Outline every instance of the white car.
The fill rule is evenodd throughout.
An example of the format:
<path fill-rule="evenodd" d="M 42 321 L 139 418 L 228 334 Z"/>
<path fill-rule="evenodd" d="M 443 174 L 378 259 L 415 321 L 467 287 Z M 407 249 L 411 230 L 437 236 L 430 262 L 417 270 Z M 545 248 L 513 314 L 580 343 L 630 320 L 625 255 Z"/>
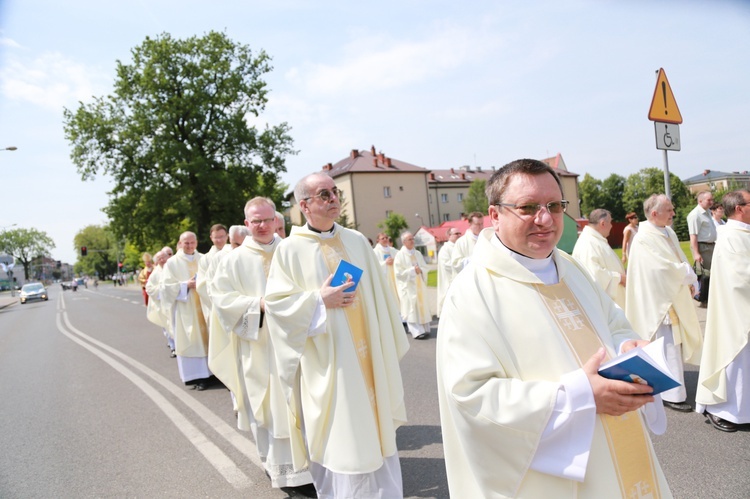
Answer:
<path fill-rule="evenodd" d="M 38 282 L 36 283 L 29 283 L 24 285 L 21 289 L 20 296 L 20 300 L 21 304 L 25 304 L 28 300 L 42 300 L 47 301 L 49 297 L 46 289 L 43 284 Z"/>

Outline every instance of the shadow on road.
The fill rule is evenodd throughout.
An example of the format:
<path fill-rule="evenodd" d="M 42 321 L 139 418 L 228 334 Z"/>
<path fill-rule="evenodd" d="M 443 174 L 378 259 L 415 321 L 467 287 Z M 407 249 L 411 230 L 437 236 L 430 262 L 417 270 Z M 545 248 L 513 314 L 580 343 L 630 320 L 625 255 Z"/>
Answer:
<path fill-rule="evenodd" d="M 449 498 L 444 460 L 442 454 L 435 457 L 406 457 L 402 454 L 400 461 L 402 470 L 404 497 Z M 415 425 L 402 427 L 397 430 L 397 442 L 399 450 L 405 453 L 436 445 L 442 446 L 442 438 L 440 426 Z"/>

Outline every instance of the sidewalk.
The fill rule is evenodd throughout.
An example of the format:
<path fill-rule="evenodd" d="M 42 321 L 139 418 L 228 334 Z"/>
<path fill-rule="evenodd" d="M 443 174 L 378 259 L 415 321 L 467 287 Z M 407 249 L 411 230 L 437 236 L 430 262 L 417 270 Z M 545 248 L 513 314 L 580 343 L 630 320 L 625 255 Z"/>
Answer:
<path fill-rule="evenodd" d="M 3 309 L 9 306 L 19 302 L 19 296 L 11 297 L 10 292 L 2 292 L 0 295 L 0 309 Z M 18 292 L 15 294 L 18 295 Z"/>

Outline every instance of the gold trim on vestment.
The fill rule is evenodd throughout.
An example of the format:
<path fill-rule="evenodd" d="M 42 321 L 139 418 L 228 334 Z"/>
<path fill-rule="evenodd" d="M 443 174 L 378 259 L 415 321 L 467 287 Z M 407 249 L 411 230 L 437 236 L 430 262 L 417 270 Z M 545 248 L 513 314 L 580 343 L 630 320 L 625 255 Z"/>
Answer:
<path fill-rule="evenodd" d="M 426 324 L 431 322 L 431 317 L 427 317 L 428 313 L 422 305 L 425 303 L 424 297 L 425 289 L 425 284 L 421 275 L 416 275 L 416 289 L 417 303 L 416 303 L 418 314 L 419 324 Z M 411 254 L 410 257 L 412 265 L 416 267 L 418 264 L 417 259 L 415 254 Z"/>
<path fill-rule="evenodd" d="M 366 319 L 360 298 L 356 294 L 354 301 L 347 307 L 342 307 L 350 330 L 353 343 L 368 394 L 376 425 L 378 429 L 381 453 L 383 449 L 382 434 L 378 414 L 374 377 L 374 370 L 366 324 Z M 332 238 L 320 240 L 321 249 L 330 273 L 333 274 L 341 260 L 350 261 L 341 241 L 337 235 Z"/>
<path fill-rule="evenodd" d="M 633 411 L 620 416 L 599 415 L 603 426 L 623 497 L 632 498 L 661 498 L 654 462 L 649 447 L 644 426 L 638 414 Z M 564 282 L 548 286 L 538 285 L 536 287 L 544 303 L 574 355 L 581 366 L 604 345 L 592 326 L 591 322 L 575 296 Z"/>
<path fill-rule="evenodd" d="M 206 348 L 208 347 L 208 332 L 205 318 L 203 313 L 199 294 L 196 289 L 192 289 L 193 292 L 189 294 L 194 304 L 199 321 L 201 340 Z M 196 276 L 198 271 L 198 260 L 194 258 L 192 261 L 186 261 L 190 277 Z"/>

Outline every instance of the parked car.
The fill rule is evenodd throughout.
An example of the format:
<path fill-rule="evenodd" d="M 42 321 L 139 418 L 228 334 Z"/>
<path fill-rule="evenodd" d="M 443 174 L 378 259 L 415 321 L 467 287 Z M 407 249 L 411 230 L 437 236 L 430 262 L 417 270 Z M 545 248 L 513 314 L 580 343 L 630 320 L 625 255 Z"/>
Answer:
<path fill-rule="evenodd" d="M 36 282 L 38 283 L 29 283 L 24 285 L 21 289 L 20 296 L 20 300 L 21 304 L 25 304 L 28 300 L 41 300 L 48 301 L 48 294 L 46 289 L 42 283 Z"/>

